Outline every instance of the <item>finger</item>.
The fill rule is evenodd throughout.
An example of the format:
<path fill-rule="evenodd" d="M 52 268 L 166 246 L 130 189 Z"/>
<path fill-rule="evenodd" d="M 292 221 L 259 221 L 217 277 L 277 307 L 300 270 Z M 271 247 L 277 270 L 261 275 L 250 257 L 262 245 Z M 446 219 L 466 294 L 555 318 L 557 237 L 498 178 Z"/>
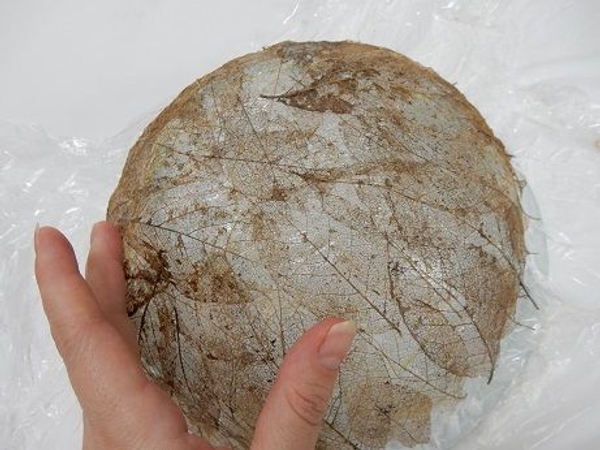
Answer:
<path fill-rule="evenodd" d="M 56 344 L 63 357 L 68 356 L 66 350 L 78 332 L 89 324 L 103 320 L 102 314 L 88 286 L 80 275 L 76 258 L 70 242 L 56 229 L 49 227 L 43 227 L 36 231 L 35 240 L 36 255 L 35 264 L 35 272 L 43 304 L 51 329 Z"/>
<path fill-rule="evenodd" d="M 36 275 L 43 302 L 53 335 L 66 366 L 71 382 L 82 408 L 87 431 L 95 430 L 110 442 L 148 442 L 163 439 L 167 442 L 185 442 L 185 447 L 206 450 L 210 448 L 205 440 L 188 435 L 186 422 L 181 412 L 164 391 L 148 380 L 143 372 L 139 358 L 130 351 L 122 335 L 107 321 L 90 288 L 79 272 L 73 249 L 67 239 L 56 229 L 45 227 L 38 230 L 35 237 L 36 259 Z M 133 444 L 110 448 L 134 448 Z M 145 444 L 135 448 L 148 448 Z"/>
<path fill-rule="evenodd" d="M 351 322 L 345 322 L 338 319 L 326 319 L 313 327 L 302 336 L 285 357 L 280 372 L 257 422 L 252 449 L 305 450 L 314 449 L 338 374 L 338 369 L 349 350 L 356 333 L 356 326 Z"/>
<path fill-rule="evenodd" d="M 58 230 L 48 227 L 43 227 L 36 232 L 35 241 L 36 255 L 35 268 L 36 276 L 44 307 L 56 345 L 63 358 L 73 385 L 83 407 L 87 404 L 97 404 L 119 396 L 136 386 L 141 387 L 148 382 L 142 371 L 139 361 L 129 350 L 123 338 L 106 320 L 95 299 L 91 290 L 79 272 L 76 259 L 70 243 Z"/>
<path fill-rule="evenodd" d="M 100 308 L 106 316 L 126 316 L 125 298 L 126 290 L 123 269 L 123 248 L 119 231 L 107 222 L 100 222 L 93 225 L 90 241 L 90 250 L 87 259 L 85 277 L 96 298 Z"/>
<path fill-rule="evenodd" d="M 101 310 L 106 318 L 125 338 L 133 350 L 137 351 L 137 346 L 134 329 L 127 316 L 126 307 L 126 287 L 123 266 L 123 247 L 121 237 L 117 229 L 107 222 L 100 222 L 95 224 L 91 232 L 90 247 L 86 265 L 86 280 L 92 291 Z"/>

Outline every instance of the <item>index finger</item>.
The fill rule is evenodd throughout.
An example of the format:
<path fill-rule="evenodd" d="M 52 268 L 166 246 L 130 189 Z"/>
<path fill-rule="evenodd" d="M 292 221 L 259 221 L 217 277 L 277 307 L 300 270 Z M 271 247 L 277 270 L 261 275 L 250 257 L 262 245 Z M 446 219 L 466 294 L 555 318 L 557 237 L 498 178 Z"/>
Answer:
<path fill-rule="evenodd" d="M 70 243 L 62 233 L 52 227 L 43 227 L 36 230 L 35 239 L 36 256 L 35 261 L 35 271 L 44 309 L 48 319 L 53 337 L 63 358 L 69 359 L 69 348 L 77 339 L 77 335 L 91 324 L 103 320 L 103 316 L 89 287 L 80 274 L 74 252 Z"/>
<path fill-rule="evenodd" d="M 123 336 L 107 321 L 95 299 L 93 292 L 79 272 L 74 252 L 68 240 L 57 230 L 50 227 L 43 227 L 37 231 L 35 240 L 36 254 L 35 269 L 43 304 L 56 345 L 65 363 L 74 389 L 83 407 L 93 405 L 117 403 L 124 393 L 130 393 L 147 385 L 148 381 L 143 373 L 139 359 L 130 349 Z"/>

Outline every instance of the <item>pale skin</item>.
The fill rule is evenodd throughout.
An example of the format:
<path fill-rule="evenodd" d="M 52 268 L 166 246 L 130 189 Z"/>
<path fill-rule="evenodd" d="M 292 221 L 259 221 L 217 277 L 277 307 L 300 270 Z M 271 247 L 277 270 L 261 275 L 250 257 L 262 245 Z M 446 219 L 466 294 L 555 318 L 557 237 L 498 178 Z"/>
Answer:
<path fill-rule="evenodd" d="M 217 450 L 207 440 L 189 433 L 183 414 L 167 394 L 147 378 L 143 371 L 134 330 L 127 316 L 125 304 L 126 288 L 123 270 L 123 249 L 120 235 L 112 225 L 101 221 L 93 227 L 84 277 L 80 274 L 72 246 L 63 234 L 51 227 L 40 227 L 35 234 L 35 272 L 44 308 L 55 343 L 65 363 L 70 380 L 83 412 L 83 449 L 88 450 L 121 449 L 167 450 Z M 329 318 L 320 322 L 307 331 L 288 352 L 282 364 L 279 374 L 257 421 L 251 450 L 303 450 L 314 449 L 338 373 L 339 367 L 349 350 L 356 331 L 355 325 L 338 318 Z"/>

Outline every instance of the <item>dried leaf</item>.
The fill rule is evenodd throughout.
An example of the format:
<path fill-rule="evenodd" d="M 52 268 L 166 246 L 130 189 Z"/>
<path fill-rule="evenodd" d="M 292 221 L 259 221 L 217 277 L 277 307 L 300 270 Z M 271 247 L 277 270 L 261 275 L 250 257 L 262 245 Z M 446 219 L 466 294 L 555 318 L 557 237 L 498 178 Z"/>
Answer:
<path fill-rule="evenodd" d="M 120 226 L 125 242 L 129 313 L 136 325 L 146 371 L 168 390 L 184 410 L 192 426 L 217 443 L 243 448 L 249 446 L 254 423 L 287 349 L 311 325 L 329 315 L 355 320 L 360 329 L 353 351 L 343 366 L 319 444 L 322 449 L 375 449 L 395 438 L 408 447 L 429 441 L 431 408 L 461 400 L 464 377 L 492 376 L 507 321 L 514 313 L 524 260 L 523 227 L 518 185 L 503 147 L 474 108 L 456 89 L 431 71 L 390 50 L 354 43 L 284 43 L 232 61 L 188 87 L 146 130 L 131 151 L 119 185 L 110 201 L 108 219 Z"/>

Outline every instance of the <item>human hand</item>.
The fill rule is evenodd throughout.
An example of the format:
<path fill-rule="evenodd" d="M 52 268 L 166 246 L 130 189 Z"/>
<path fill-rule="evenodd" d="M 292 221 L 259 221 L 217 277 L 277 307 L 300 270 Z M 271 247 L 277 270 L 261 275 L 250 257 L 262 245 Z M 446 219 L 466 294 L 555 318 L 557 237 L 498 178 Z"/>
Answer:
<path fill-rule="evenodd" d="M 142 368 L 134 330 L 127 316 L 125 303 L 126 289 L 123 267 L 123 249 L 120 235 L 114 227 L 104 221 L 93 227 L 84 279 L 80 273 L 72 247 L 67 239 L 56 229 L 42 226 L 35 234 L 35 272 L 44 307 L 55 343 L 66 365 L 70 380 L 83 410 L 83 448 L 87 450 L 113 449 L 126 450 L 132 449 L 215 450 L 207 441 L 189 433 L 184 416 L 168 395 L 146 377 Z M 349 349 L 356 331 L 354 324 L 331 318 L 320 322 L 304 334 L 286 355 L 279 373 L 256 425 L 251 449 L 303 450 L 314 448 L 338 373 L 338 368 Z"/>

